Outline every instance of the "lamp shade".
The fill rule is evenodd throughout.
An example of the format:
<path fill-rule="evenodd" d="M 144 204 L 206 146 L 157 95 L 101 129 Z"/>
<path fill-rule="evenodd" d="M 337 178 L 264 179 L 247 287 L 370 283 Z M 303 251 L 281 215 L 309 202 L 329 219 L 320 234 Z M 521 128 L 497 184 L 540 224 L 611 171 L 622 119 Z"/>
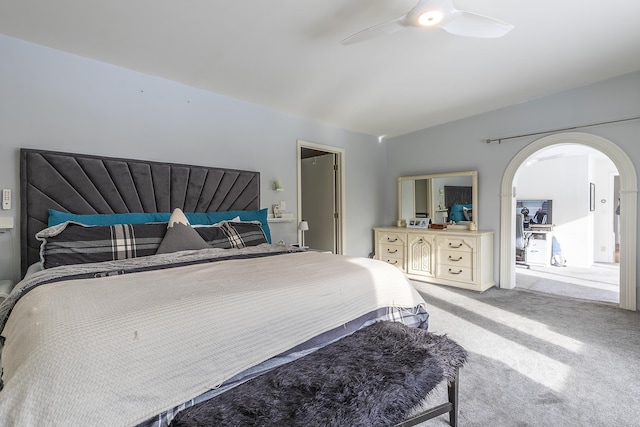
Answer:
<path fill-rule="evenodd" d="M 298 229 L 302 231 L 306 231 L 309 230 L 308 222 L 306 221 L 300 221 L 298 228 Z"/>

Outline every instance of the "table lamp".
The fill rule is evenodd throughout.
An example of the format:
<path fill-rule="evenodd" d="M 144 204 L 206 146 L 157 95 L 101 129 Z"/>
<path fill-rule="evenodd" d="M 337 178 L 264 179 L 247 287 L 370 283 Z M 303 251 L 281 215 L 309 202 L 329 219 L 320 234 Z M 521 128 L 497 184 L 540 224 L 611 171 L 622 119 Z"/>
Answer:
<path fill-rule="evenodd" d="M 306 221 L 301 221 L 299 222 L 298 231 L 299 229 L 302 233 L 302 238 L 300 247 L 305 247 L 304 239 L 304 235 L 305 231 L 309 230 L 308 222 Z"/>

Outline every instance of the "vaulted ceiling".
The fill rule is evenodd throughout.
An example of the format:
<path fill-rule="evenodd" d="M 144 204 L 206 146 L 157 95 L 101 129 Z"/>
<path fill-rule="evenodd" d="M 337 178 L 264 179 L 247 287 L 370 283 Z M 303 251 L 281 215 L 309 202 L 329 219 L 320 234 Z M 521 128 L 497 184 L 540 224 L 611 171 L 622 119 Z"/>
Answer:
<path fill-rule="evenodd" d="M 454 0 L 455 7 L 502 20 L 516 27 L 502 38 L 474 38 L 452 35 L 440 29 L 411 28 L 353 45 L 340 45 L 342 39 L 364 28 L 399 17 L 413 7 L 418 0 L 180 0 L 6 0 L 0 3 L 0 33 L 8 36 L 137 71 L 366 134 L 396 136 L 605 79 L 640 70 L 640 2 L 629 0 Z"/>

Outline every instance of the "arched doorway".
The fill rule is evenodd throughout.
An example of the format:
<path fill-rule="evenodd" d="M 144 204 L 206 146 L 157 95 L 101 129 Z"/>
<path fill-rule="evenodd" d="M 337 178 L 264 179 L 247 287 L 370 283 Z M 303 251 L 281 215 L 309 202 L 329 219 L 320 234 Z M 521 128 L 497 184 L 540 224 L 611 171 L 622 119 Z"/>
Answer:
<path fill-rule="evenodd" d="M 513 213 L 515 208 L 514 182 L 517 171 L 527 158 L 539 150 L 557 144 L 579 144 L 591 147 L 602 152 L 612 160 L 619 172 L 620 182 L 620 308 L 636 311 L 636 271 L 637 193 L 637 176 L 633 164 L 624 151 L 607 139 L 591 134 L 576 132 L 569 132 L 546 136 L 535 141 L 523 148 L 508 164 L 503 177 L 500 196 L 501 200 L 500 273 L 500 286 L 506 288 L 513 288 L 515 284 L 515 265 L 513 261 L 515 257 L 515 226 Z"/>

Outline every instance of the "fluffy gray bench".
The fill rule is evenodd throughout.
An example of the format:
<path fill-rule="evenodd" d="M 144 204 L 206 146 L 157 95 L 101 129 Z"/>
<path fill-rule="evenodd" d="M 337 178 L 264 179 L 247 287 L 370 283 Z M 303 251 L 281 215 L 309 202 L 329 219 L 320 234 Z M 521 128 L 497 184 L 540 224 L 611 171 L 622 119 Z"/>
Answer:
<path fill-rule="evenodd" d="M 180 412 L 171 423 L 172 427 L 216 426 L 399 426 L 408 427 L 449 412 L 450 425 L 457 426 L 459 370 L 466 361 L 466 351 L 451 339 L 394 322 L 378 322 L 296 361 L 286 364 L 220 395 Z M 442 381 L 448 381 L 448 402 L 442 404 L 409 418 L 427 395 Z"/>

